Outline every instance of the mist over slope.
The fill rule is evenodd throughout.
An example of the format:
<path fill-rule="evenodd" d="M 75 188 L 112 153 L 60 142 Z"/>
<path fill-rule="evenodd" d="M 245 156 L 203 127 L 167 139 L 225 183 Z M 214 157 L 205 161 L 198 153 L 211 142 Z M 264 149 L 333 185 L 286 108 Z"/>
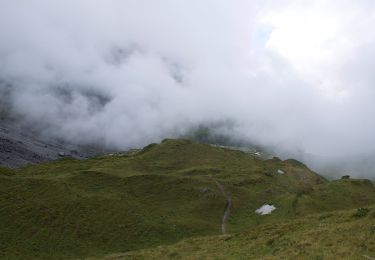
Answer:
<path fill-rule="evenodd" d="M 374 110 L 374 82 L 373 71 L 375 56 L 373 28 L 375 5 L 372 1 L 299 1 L 240 1 L 235 5 L 230 1 L 165 1 L 161 4 L 157 2 L 128 0 L 92 1 L 87 0 L 55 2 L 40 0 L 30 2 L 3 0 L 0 6 L 0 107 L 15 118 L 34 127 L 45 136 L 64 139 L 79 144 L 101 143 L 105 146 L 120 149 L 139 147 L 165 138 L 183 135 L 192 127 L 204 123 L 231 122 L 231 126 L 220 130 L 239 139 L 277 148 L 279 153 L 290 157 L 298 153 L 341 158 L 358 158 L 364 155 L 371 156 L 375 153 L 374 122 L 371 118 Z M 367 177 L 374 174 L 367 170 Z"/>

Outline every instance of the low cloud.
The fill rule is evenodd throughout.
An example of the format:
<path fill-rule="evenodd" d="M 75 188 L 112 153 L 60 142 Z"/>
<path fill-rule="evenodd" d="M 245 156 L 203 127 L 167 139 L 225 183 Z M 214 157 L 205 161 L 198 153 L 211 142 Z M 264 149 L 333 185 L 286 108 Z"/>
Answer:
<path fill-rule="evenodd" d="M 232 122 L 230 130 L 237 137 L 278 148 L 280 153 L 291 155 L 300 153 L 347 157 L 374 153 L 375 143 L 373 132 L 375 122 L 371 118 L 374 110 L 375 80 L 372 70 L 375 64 L 374 36 L 372 32 L 375 16 L 375 4 L 371 1 L 291 1 L 231 1 L 225 0 L 191 1 L 167 0 L 162 2 L 133 0 L 82 0 L 54 2 L 39 0 L 26 2 L 18 0 L 3 0 L 0 4 L 0 92 L 2 105 L 6 101 L 12 112 L 27 122 L 37 125 L 43 134 L 78 143 L 98 143 L 121 149 L 140 146 L 172 136 L 178 136 L 197 124 L 227 121 Z"/>

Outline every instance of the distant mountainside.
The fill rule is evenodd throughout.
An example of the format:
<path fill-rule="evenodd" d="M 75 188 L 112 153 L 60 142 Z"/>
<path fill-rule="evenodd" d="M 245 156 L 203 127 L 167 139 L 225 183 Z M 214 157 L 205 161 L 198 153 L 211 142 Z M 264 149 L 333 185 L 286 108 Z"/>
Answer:
<path fill-rule="evenodd" d="M 142 149 L 104 155 L 82 160 L 67 157 L 56 161 L 33 165 L 17 169 L 0 168 L 0 254 L 0 258 L 15 259 L 109 258 L 142 259 L 168 258 L 201 259 L 213 257 L 220 259 L 242 258 L 259 259 L 295 258 L 302 259 L 349 258 L 353 255 L 375 257 L 375 246 L 373 238 L 375 191 L 373 183 L 367 180 L 345 179 L 329 181 L 295 160 L 266 159 L 244 152 L 181 139 L 168 139 L 159 144 L 151 144 Z M 264 206 L 273 212 L 258 211 Z M 227 233 L 223 235 L 223 224 Z"/>
<path fill-rule="evenodd" d="M 114 149 L 108 149 L 100 144 L 83 145 L 70 142 L 65 139 L 58 139 L 48 137 L 54 135 L 43 135 L 41 129 L 46 130 L 36 122 L 29 121 L 14 111 L 12 104 L 12 90 L 14 86 L 0 77 L 0 166 L 11 167 L 19 167 L 31 164 L 45 162 L 58 159 L 66 156 L 70 156 L 79 159 L 83 159 L 104 153 L 114 151 Z M 98 93 L 88 91 L 83 94 L 90 99 L 93 106 L 98 105 L 107 101 L 107 97 Z M 71 98 L 72 92 L 71 88 L 64 88 L 56 85 L 53 89 L 55 95 L 61 97 L 65 97 L 68 103 Z"/>
<path fill-rule="evenodd" d="M 33 132 L 32 129 L 21 125 L 17 122 L 10 120 L 0 118 L 0 166 L 11 167 L 19 167 L 29 164 L 45 162 L 67 156 L 71 156 L 78 159 L 83 159 L 105 152 L 104 148 L 92 146 L 81 146 L 70 144 L 65 142 L 39 136 L 37 132 Z"/>

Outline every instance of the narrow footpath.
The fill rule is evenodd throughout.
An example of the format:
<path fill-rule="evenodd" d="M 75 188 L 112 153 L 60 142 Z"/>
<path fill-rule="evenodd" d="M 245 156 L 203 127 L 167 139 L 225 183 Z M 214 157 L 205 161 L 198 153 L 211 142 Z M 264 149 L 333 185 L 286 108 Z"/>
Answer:
<path fill-rule="evenodd" d="M 226 225 L 228 221 L 230 214 L 230 213 L 232 206 L 232 201 L 231 197 L 227 194 L 223 186 L 218 182 L 216 178 L 212 177 L 211 177 L 219 189 L 223 196 L 226 200 L 226 204 L 224 214 L 222 220 L 221 228 L 222 234 L 226 234 Z"/>

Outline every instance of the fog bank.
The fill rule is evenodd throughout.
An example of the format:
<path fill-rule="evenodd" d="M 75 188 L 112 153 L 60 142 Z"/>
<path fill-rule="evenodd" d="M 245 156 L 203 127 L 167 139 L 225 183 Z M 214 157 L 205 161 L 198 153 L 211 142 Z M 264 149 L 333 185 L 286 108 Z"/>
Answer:
<path fill-rule="evenodd" d="M 243 1 L 216 0 L 198 1 L 167 0 L 163 1 L 131 0 L 73 0 L 59 1 L 35 0 L 31 1 L 1 0 L 0 8 L 0 101 L 9 113 L 38 128 L 43 134 L 81 144 L 98 143 L 120 149 L 142 146 L 165 138 L 179 136 L 195 125 L 227 121 L 231 123 L 226 132 L 234 136 L 263 145 L 276 147 L 284 154 L 312 154 L 326 157 L 355 157 L 375 154 L 374 120 L 375 78 L 373 71 L 375 63 L 375 35 L 373 31 L 375 16 L 375 2 L 366 0 L 298 1 L 289 0 Z"/>

